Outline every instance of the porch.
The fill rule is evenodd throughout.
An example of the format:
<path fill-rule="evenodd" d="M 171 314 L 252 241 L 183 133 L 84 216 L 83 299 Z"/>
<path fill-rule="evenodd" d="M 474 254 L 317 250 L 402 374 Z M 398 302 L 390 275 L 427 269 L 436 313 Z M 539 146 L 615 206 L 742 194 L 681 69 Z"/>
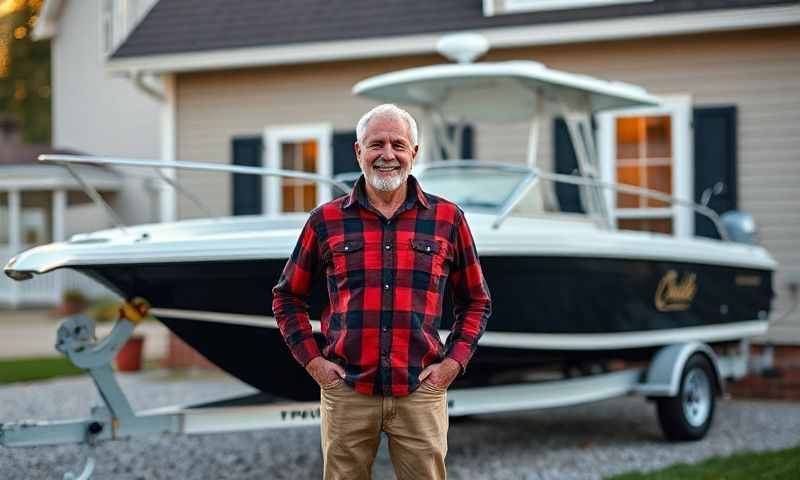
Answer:
<path fill-rule="evenodd" d="M 74 233 L 110 227 L 110 221 L 99 208 L 94 205 L 73 177 L 63 167 L 52 165 L 22 164 L 18 165 L 0 165 L 0 265 L 4 265 L 15 255 L 32 247 L 66 240 Z M 45 306 L 58 304 L 64 292 L 73 289 L 79 290 L 89 298 L 115 296 L 112 292 L 89 278 L 77 272 L 64 269 L 21 282 L 15 281 L 4 275 L 0 275 L 0 307 L 13 308 L 24 306 Z M 99 191 L 106 201 L 113 202 L 123 183 L 121 175 L 108 169 L 86 167 L 77 170 L 85 182 Z"/>

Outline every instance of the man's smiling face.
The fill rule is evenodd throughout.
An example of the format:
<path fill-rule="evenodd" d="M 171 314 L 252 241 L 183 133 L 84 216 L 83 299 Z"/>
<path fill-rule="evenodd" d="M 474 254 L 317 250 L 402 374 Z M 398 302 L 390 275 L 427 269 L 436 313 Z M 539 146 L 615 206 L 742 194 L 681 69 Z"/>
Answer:
<path fill-rule="evenodd" d="M 412 144 L 411 137 L 407 123 L 403 119 L 390 115 L 379 115 L 370 119 L 363 140 L 363 144 L 357 143 L 355 147 L 358 163 L 368 183 L 377 190 L 387 192 L 394 191 L 404 185 L 413 166 L 418 150 L 418 146 Z"/>

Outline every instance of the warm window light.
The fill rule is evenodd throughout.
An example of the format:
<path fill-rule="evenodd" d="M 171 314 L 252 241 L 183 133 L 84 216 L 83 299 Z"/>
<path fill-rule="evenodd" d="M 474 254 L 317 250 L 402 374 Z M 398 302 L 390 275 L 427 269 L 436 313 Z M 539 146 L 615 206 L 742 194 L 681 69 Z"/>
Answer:
<path fill-rule="evenodd" d="M 27 28 L 23 26 L 19 26 L 21 27 L 17 27 L 14 31 L 14 37 L 18 40 L 24 39 L 27 34 Z"/>

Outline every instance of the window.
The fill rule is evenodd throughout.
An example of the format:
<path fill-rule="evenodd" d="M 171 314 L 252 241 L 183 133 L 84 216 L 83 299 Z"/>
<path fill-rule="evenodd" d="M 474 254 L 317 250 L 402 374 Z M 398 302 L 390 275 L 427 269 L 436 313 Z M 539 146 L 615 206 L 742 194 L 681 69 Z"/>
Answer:
<path fill-rule="evenodd" d="M 317 186 L 316 182 L 299 179 L 282 178 L 282 207 L 284 212 L 297 212 L 310 211 L 316 206 Z M 312 173 L 317 172 L 318 154 L 318 145 L 316 141 L 307 140 L 302 142 L 281 144 L 281 168 L 285 170 L 294 170 Z"/>
<path fill-rule="evenodd" d="M 690 100 L 686 97 L 667 100 L 663 107 L 648 109 L 634 109 L 601 114 L 598 133 L 601 168 L 604 180 L 643 188 L 679 198 L 691 199 L 693 190 L 689 116 Z M 609 191 L 605 196 L 618 228 L 629 230 L 641 230 L 685 236 L 691 235 L 693 230 L 693 212 L 689 207 L 678 206 L 665 201 L 628 193 Z"/>
<path fill-rule="evenodd" d="M 264 140 L 267 167 L 271 168 L 316 173 L 330 178 L 332 172 L 332 151 L 331 144 L 332 130 L 329 125 L 272 126 L 265 129 Z M 284 212 L 306 212 L 331 199 L 332 192 L 329 185 L 307 180 L 278 177 L 265 177 L 265 190 L 267 194 L 264 198 L 264 207 L 262 211 L 274 214 Z"/>
<path fill-rule="evenodd" d="M 498 14 L 508 14 L 552 10 L 563 10 L 579 8 L 599 7 L 619 4 L 651 2 L 653 0 L 484 0 L 483 7 L 485 16 L 492 16 Z"/>

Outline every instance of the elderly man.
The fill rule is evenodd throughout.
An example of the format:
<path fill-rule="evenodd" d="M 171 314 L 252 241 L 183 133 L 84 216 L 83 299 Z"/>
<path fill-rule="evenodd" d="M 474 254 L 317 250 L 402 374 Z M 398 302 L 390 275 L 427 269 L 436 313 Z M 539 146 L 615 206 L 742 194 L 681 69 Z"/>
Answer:
<path fill-rule="evenodd" d="M 363 173 L 349 195 L 338 198 L 313 210 L 274 291 L 273 308 L 280 330 L 295 359 L 302 364 L 321 387 L 321 438 L 325 479 L 369 479 L 382 432 L 387 434 L 390 454 L 398 479 L 444 479 L 448 423 L 446 392 L 453 379 L 466 368 L 490 315 L 490 299 L 467 222 L 462 211 L 453 202 L 425 193 L 410 172 L 419 151 L 416 121 L 405 111 L 389 103 L 370 110 L 357 124 L 356 158 Z M 325 341 L 321 351 L 312 334 L 305 302 L 314 275 L 323 273 L 326 277 L 330 303 L 321 321 Z M 446 285 L 453 291 L 455 320 L 445 346 L 437 335 Z"/>

